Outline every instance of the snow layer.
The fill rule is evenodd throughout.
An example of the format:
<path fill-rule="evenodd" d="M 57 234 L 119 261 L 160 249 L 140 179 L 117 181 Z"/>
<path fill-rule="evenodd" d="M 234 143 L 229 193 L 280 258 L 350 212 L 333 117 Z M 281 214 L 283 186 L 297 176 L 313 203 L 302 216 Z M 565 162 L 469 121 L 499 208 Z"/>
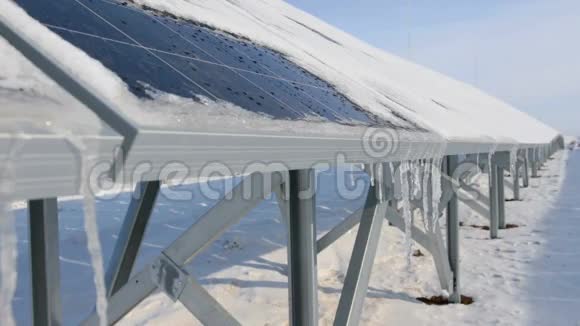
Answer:
<path fill-rule="evenodd" d="M 283 53 L 296 63 L 333 84 L 356 103 L 373 112 L 385 111 L 383 103 L 403 115 L 425 123 L 451 140 L 470 138 L 480 139 L 494 139 L 501 142 L 544 143 L 552 140 L 559 133 L 533 118 L 498 100 L 472 87 L 379 50 L 359 40 L 280 0 L 267 1 L 253 0 L 246 1 L 204 0 L 136 0 L 136 2 L 186 18 L 205 23 L 236 34 L 240 34 Z"/>

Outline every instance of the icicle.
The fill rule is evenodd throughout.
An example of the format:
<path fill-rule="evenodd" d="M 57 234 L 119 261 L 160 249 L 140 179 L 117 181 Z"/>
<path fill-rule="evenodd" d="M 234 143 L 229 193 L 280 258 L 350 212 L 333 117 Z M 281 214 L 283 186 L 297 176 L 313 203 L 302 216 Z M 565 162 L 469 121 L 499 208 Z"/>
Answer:
<path fill-rule="evenodd" d="M 405 225 L 405 246 L 406 252 L 407 268 L 410 268 L 411 264 L 412 248 L 412 216 L 410 199 L 410 185 L 409 174 L 410 170 L 408 162 L 403 162 L 400 167 L 401 173 L 400 172 L 401 180 L 402 191 L 403 216 L 404 221 Z"/>
<path fill-rule="evenodd" d="M 370 164 L 369 167 L 369 172 L 368 170 L 370 181 L 370 185 L 374 187 L 375 185 L 375 173 L 374 164 Z"/>
<path fill-rule="evenodd" d="M 0 274 L 0 324 L 10 326 L 15 325 L 12 309 L 12 301 L 15 294 L 18 276 L 17 269 L 17 240 L 15 224 L 15 218 L 11 209 L 9 202 L 0 199 Z"/>
<path fill-rule="evenodd" d="M 515 146 L 510 150 L 510 172 L 513 177 L 516 173 L 517 158 L 518 148 L 519 147 Z"/>
<path fill-rule="evenodd" d="M 384 198 L 383 195 L 383 187 L 384 183 L 383 174 L 382 168 L 383 170 L 383 165 L 379 163 L 376 166 L 377 169 L 376 174 L 377 181 L 379 185 L 378 188 L 378 196 L 379 200 L 382 200 Z"/>
<path fill-rule="evenodd" d="M 442 194 L 442 186 L 441 181 L 442 175 L 441 173 L 443 157 L 439 157 L 441 158 L 434 159 L 431 169 L 432 189 L 432 204 L 431 202 L 432 208 L 431 225 L 434 229 L 438 224 L 438 221 L 440 217 L 439 208 L 439 204 L 441 200 Z"/>
<path fill-rule="evenodd" d="M 422 195 L 423 217 L 423 221 L 426 232 L 427 231 L 431 230 L 431 225 L 430 221 L 431 219 L 430 215 L 429 198 L 429 179 L 431 175 L 431 166 L 432 166 L 431 162 L 426 161 L 423 167 L 422 190 Z"/>
<path fill-rule="evenodd" d="M 412 173 L 413 186 L 412 191 L 414 200 L 415 199 L 421 199 L 420 196 L 422 195 L 421 188 L 421 178 L 422 162 L 418 161 L 417 161 L 413 163 L 413 175 Z"/>
<path fill-rule="evenodd" d="M 81 193 L 84 203 L 84 224 L 87 241 L 87 248 L 90 255 L 92 265 L 94 272 L 94 281 L 96 292 L 96 308 L 99 319 L 99 324 L 102 326 L 108 325 L 107 314 L 107 304 L 104 264 L 103 260 L 96 213 L 95 200 L 94 195 L 90 189 L 89 180 L 89 169 L 91 160 L 88 158 L 82 158 L 81 176 L 82 178 L 81 185 Z M 80 156 L 85 157 L 85 155 Z"/>
<path fill-rule="evenodd" d="M 18 141 L 26 136 L 20 134 L 15 136 L 15 141 L 10 148 L 5 162 L 0 163 L 0 167 L 4 166 L 4 170 L 0 172 L 0 324 L 10 326 L 15 325 L 12 302 L 16 291 L 18 276 L 18 267 L 17 258 L 18 250 L 17 245 L 16 222 L 9 199 L 14 190 L 15 173 L 14 169 L 17 156 L 24 143 Z"/>
<path fill-rule="evenodd" d="M 99 325 L 104 326 L 108 325 L 107 312 L 108 306 L 106 290 L 104 264 L 103 260 L 96 213 L 95 201 L 95 197 L 90 187 L 90 169 L 94 160 L 93 158 L 95 151 L 91 151 L 87 148 L 85 143 L 79 138 L 66 131 L 62 133 L 75 147 L 79 152 L 81 160 L 80 179 L 81 177 L 80 193 L 83 198 L 84 225 L 87 242 L 87 249 L 89 253 L 93 270 L 93 277 L 96 293 L 96 311 L 99 318 Z"/>
<path fill-rule="evenodd" d="M 492 158 L 495 154 L 497 148 L 497 144 L 495 144 L 490 150 L 489 154 L 488 155 L 488 169 L 489 185 L 491 185 L 491 181 L 492 171 L 491 172 L 492 164 Z"/>

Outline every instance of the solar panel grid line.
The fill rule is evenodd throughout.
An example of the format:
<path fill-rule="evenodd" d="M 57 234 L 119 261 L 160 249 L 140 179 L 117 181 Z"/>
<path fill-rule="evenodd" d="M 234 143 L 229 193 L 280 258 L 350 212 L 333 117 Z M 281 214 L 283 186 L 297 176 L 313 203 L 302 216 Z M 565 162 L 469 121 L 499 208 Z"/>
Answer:
<path fill-rule="evenodd" d="M 197 48 L 201 50 L 207 55 L 211 57 L 217 61 L 220 61 L 212 55 L 195 44 L 186 38 L 178 32 L 172 29 L 166 25 L 160 20 L 153 16 L 153 19 L 169 30 L 178 35 L 186 42 L 193 45 Z M 270 94 L 260 87 L 246 78 L 239 74 L 239 76 L 243 78 L 251 84 L 265 93 L 275 98 L 279 102 L 286 106 L 292 110 L 298 113 L 298 111 L 293 108 L 282 100 L 277 97 Z M 238 70 L 233 67 L 226 65 L 222 62 L 216 63 L 218 64 L 232 70 Z M 264 75 L 273 78 L 280 79 L 278 76 Z M 247 55 L 240 52 L 238 49 L 234 49 L 247 57 Z M 101 0 L 104 2 L 114 4 L 109 1 Z M 334 111 L 331 107 L 325 106 L 330 110 Z M 308 93 L 304 92 L 305 95 L 310 96 Z M 320 102 L 318 102 L 323 105 L 325 103 Z M 338 118 L 341 115 L 336 114 Z M 131 8 L 127 6 L 123 8 Z"/>
<path fill-rule="evenodd" d="M 160 20 L 155 17 L 153 19 L 169 30 L 178 35 L 186 42 L 192 45 L 201 50 L 209 56 L 213 58 L 219 62 L 219 59 L 218 59 L 198 46 L 182 35 L 178 32 L 172 29 L 166 25 Z M 330 107 L 319 101 L 307 93 L 308 92 L 300 91 L 304 94 L 319 102 L 322 105 L 326 107 L 340 117 L 341 116 Z M 270 77 L 280 79 L 279 75 L 274 77 L 275 73 L 263 65 L 262 67 L 274 74 L 269 76 Z M 242 52 L 235 48 L 233 49 L 240 54 L 241 54 L 247 58 L 252 59 L 248 55 Z M 259 88 L 259 87 L 248 80 L 248 81 L 266 93 L 263 89 Z M 221 62 L 219 63 L 231 69 L 233 69 Z M 283 103 L 280 99 L 277 100 Z"/>
<path fill-rule="evenodd" d="M 313 97 L 308 93 L 301 90 L 301 93 L 311 98 L 335 113 L 338 117 L 340 117 L 344 119 L 344 117 L 342 117 L 336 112 L 332 108 Z M 199 47 L 193 43 L 182 35 L 177 32 L 161 22 L 161 21 L 156 18 L 153 18 L 157 21 L 163 26 L 168 29 L 177 34 L 185 41 L 197 47 Z M 247 58 L 251 59 L 248 55 L 234 48 L 234 51 L 239 52 L 237 53 L 241 54 Z M 267 67 L 263 66 L 265 69 L 269 71 L 275 75 L 275 73 Z M 211 56 L 212 55 L 206 52 L 207 54 Z M 274 77 L 274 78 L 278 77 L 279 79 L 279 76 Z M 219 61 L 216 57 L 215 59 Z M 247 80 L 250 82 L 252 81 Z"/>
<path fill-rule="evenodd" d="M 405 107 L 399 103 L 394 101 L 389 97 L 388 97 L 374 89 L 363 83 L 357 80 L 345 75 L 341 72 L 331 67 L 332 70 L 341 75 L 342 75 L 351 82 L 365 88 L 375 94 L 381 96 L 386 97 L 388 101 L 390 101 L 400 106 Z M 268 24 L 263 24 L 265 29 L 268 29 L 272 34 L 276 34 L 275 30 L 269 28 Z M 242 9 L 229 2 L 227 3 L 231 5 L 236 9 L 234 10 L 242 11 Z M 243 11 L 245 15 L 251 15 L 247 11 Z M 291 40 L 286 40 L 290 43 L 295 43 Z M 258 21 L 260 22 L 259 18 Z"/>
<path fill-rule="evenodd" d="M 78 0 L 73 0 L 82 6 L 100 19 L 131 40 L 142 47 L 143 46 L 139 42 L 123 31 L 114 24 L 105 18 L 100 15 L 90 8 Z M 193 84 L 200 88 L 215 99 L 219 99 L 209 91 L 202 86 L 198 84 L 173 66 L 155 54 L 151 51 L 148 52 L 152 54 L 158 59 L 180 75 L 188 80 Z"/>
<path fill-rule="evenodd" d="M 238 67 L 231 66 L 190 56 L 168 51 L 166 51 L 159 49 L 131 43 L 115 39 L 105 37 L 72 29 L 60 26 L 44 23 L 43 25 L 55 30 L 61 30 L 82 35 L 120 44 L 144 49 L 190 60 L 210 64 L 227 68 L 268 78 L 284 81 L 294 85 L 294 84 L 319 89 L 326 90 L 326 88 L 283 78 L 278 76 L 258 73 L 250 70 L 242 69 Z"/>
<path fill-rule="evenodd" d="M 309 94 L 304 92 L 305 95 L 324 106 L 328 109 L 332 111 L 334 111 L 331 107 L 325 104 L 315 97 Z M 135 8 L 133 8 L 129 5 L 125 6 L 120 6 L 118 3 L 117 6 L 119 6 L 124 10 L 132 10 L 141 14 L 146 14 L 141 10 L 139 10 Z M 115 3 L 109 1 L 103 0 L 99 0 L 102 2 L 109 4 L 113 4 Z M 179 35 L 185 40 L 189 43 L 192 44 L 192 42 L 188 40 L 183 35 Z M 167 28 L 177 33 L 174 29 L 172 29 L 165 24 L 162 24 Z M 151 17 L 158 22 L 162 21 L 154 16 Z M 235 48 L 233 49 L 237 52 L 240 53 L 239 49 Z M 347 122 L 350 120 L 342 118 L 342 119 Z M 336 115 L 340 117 L 340 113 Z M 275 76 L 271 76 L 271 77 L 276 78 Z M 231 67 L 231 66 L 226 65 L 226 66 Z M 271 70 L 267 68 L 270 72 Z M 235 69 L 235 67 L 232 68 Z"/>

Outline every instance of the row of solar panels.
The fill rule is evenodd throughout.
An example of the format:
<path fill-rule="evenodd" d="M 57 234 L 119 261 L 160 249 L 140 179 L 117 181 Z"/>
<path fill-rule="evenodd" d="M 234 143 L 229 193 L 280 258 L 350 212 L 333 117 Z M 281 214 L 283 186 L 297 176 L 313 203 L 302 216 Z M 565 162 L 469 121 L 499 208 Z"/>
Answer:
<path fill-rule="evenodd" d="M 20 38 L 49 61 L 67 72 L 97 97 L 102 96 L 114 117 L 109 119 L 100 112 L 101 116 L 117 133 L 108 130 L 72 136 L 65 131 L 42 127 L 45 121 L 34 113 L 35 100 L 52 94 L 40 94 L 33 86 L 26 95 L 30 98 L 29 112 L 13 112 L 13 116 L 4 116 L 0 132 L 0 153 L 4 167 L 8 166 L 14 183 L 10 194 L 16 198 L 35 198 L 76 194 L 80 182 L 81 164 L 89 153 L 96 153 L 92 161 L 124 163 L 124 169 L 119 170 L 117 177 L 128 183 L 134 183 L 127 177 L 147 164 L 143 179 L 162 179 L 168 165 L 194 178 L 210 163 L 218 162 L 234 173 L 246 173 L 249 165 L 251 169 L 273 170 L 307 168 L 321 162 L 336 163 L 337 155 L 345 155 L 349 162 L 398 161 L 433 157 L 442 153 L 451 154 L 514 150 L 514 143 L 498 143 L 494 141 L 459 141 L 447 142 L 422 124 L 400 115 L 380 116 L 361 107 L 339 92 L 331 84 L 292 62 L 282 54 L 241 37 L 220 31 L 199 23 L 178 19 L 168 14 L 136 7 L 129 3 L 104 0 L 66 0 L 49 2 L 29 0 L 17 0 L 18 4 L 27 14 L 9 2 L 1 3 L 0 17 L 5 38 L 11 31 L 17 34 L 9 41 L 22 50 L 16 39 Z M 194 119 L 190 129 L 140 125 L 138 116 L 130 116 L 115 104 L 115 98 L 101 92 L 107 85 L 97 85 L 108 80 L 99 75 L 88 75 L 82 65 L 93 61 L 83 59 L 73 63 L 59 57 L 70 58 L 69 48 L 57 46 L 66 41 L 98 61 L 109 71 L 122 79 L 128 89 L 144 103 L 156 103 L 155 94 L 170 94 L 204 105 L 205 101 L 230 103 L 264 118 L 266 124 L 287 123 L 289 129 L 300 125 L 304 130 L 267 129 L 247 129 L 241 133 L 197 129 Z M 392 149 L 381 156 L 370 153 L 367 145 L 373 136 L 366 133 L 368 127 L 389 131 L 382 140 Z M 10 118 L 16 121 L 23 116 L 34 122 L 16 130 L 10 127 Z M 51 119 L 66 119 L 64 107 L 61 113 L 57 102 Z M 326 128 L 330 125 L 343 126 L 349 133 L 341 133 L 339 128 L 324 132 L 309 129 Z M 231 118 L 235 124 L 239 117 L 219 112 L 218 120 Z M 62 38 L 47 42 L 44 38 L 50 36 L 48 29 Z M 115 150 L 123 144 L 127 150 L 122 158 Z M 41 69 L 53 78 L 54 72 L 45 64 Z M 86 119 L 92 118 L 87 109 L 80 106 L 74 110 L 87 110 Z M 525 144 L 526 147 L 551 145 L 547 144 Z M 1 102 L 3 106 L 11 106 L 10 100 Z M 25 55 L 37 63 L 25 50 Z M 20 103 L 24 97 L 15 97 Z"/>

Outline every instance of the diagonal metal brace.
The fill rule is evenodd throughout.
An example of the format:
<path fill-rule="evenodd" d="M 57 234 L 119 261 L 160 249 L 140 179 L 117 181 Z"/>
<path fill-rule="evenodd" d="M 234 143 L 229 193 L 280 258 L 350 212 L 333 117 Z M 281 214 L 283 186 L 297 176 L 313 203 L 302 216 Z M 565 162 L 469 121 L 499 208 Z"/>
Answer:
<path fill-rule="evenodd" d="M 168 258 L 176 266 L 184 266 L 194 257 L 228 229 L 246 215 L 269 195 L 270 190 L 279 186 L 283 182 L 281 173 L 271 173 L 271 187 L 264 184 L 264 174 L 254 173 L 242 180 L 234 189 L 212 208 L 168 247 L 164 250 L 162 255 Z M 108 323 L 112 324 L 118 321 L 154 291 L 157 287 L 152 278 L 150 272 L 152 263 L 137 273 L 109 299 L 108 312 Z M 212 306 L 206 300 L 215 301 L 209 294 L 205 295 L 201 294 L 197 296 L 191 294 L 192 288 L 186 285 L 180 296 L 190 295 L 198 298 L 202 295 L 205 300 L 202 304 Z M 81 324 L 86 325 L 97 325 L 98 317 L 94 312 Z M 181 300 L 192 313 L 195 307 L 188 307 L 185 300 Z M 188 277 L 187 284 L 198 284 Z"/>
<path fill-rule="evenodd" d="M 185 286 L 188 274 L 184 271 L 165 255 L 161 254 L 150 266 L 150 275 L 154 284 L 160 289 L 164 291 L 174 302 L 178 300 L 182 293 Z"/>
<path fill-rule="evenodd" d="M 168 257 L 162 253 L 149 267 L 150 275 L 153 282 L 157 287 L 165 292 L 165 294 L 175 302 L 179 301 L 199 320 L 205 325 L 228 326 L 236 326 L 241 324 L 191 276 Z"/>

